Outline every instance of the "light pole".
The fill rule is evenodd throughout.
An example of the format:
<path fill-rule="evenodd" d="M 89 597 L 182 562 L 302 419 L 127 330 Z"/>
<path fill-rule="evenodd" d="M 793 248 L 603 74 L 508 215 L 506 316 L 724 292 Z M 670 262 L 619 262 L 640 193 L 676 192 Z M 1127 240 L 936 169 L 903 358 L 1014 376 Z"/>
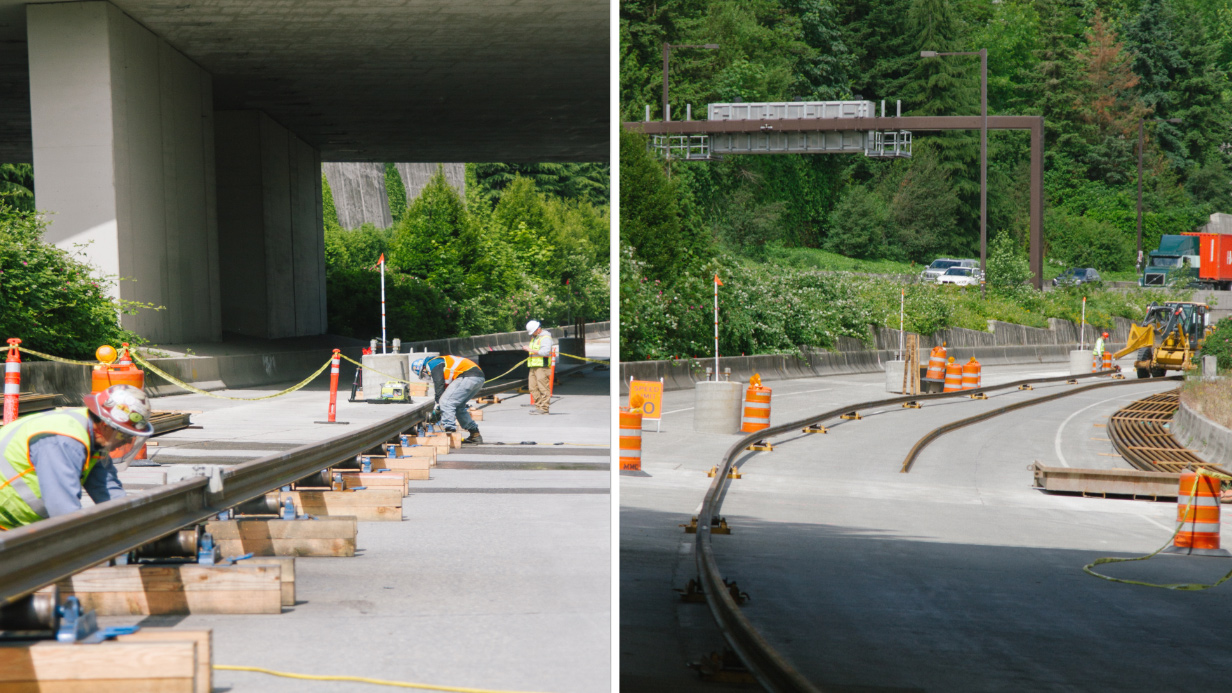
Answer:
<path fill-rule="evenodd" d="M 1138 166 L 1137 189 L 1137 252 L 1136 271 L 1141 275 L 1143 260 L 1142 239 L 1143 223 L 1142 182 L 1144 137 L 1144 125 L 1145 117 L 1140 117 L 1138 131 Z M 1153 118 L 1153 120 L 1175 124 L 1179 124 L 1183 121 L 1178 118 L 1167 119 Z"/>
<path fill-rule="evenodd" d="M 674 48 L 693 48 L 709 50 L 716 50 L 720 47 L 719 44 L 679 44 L 673 45 L 665 42 L 663 45 L 663 110 L 664 121 L 670 121 L 668 76 L 670 51 Z"/>
<path fill-rule="evenodd" d="M 924 58 L 933 58 L 941 56 L 963 56 L 976 55 L 980 56 L 981 66 L 980 84 L 981 88 L 980 177 L 980 277 L 981 298 L 986 297 L 987 216 L 987 71 L 987 50 L 982 48 L 978 51 L 968 52 L 949 52 L 921 51 L 920 56 Z"/>

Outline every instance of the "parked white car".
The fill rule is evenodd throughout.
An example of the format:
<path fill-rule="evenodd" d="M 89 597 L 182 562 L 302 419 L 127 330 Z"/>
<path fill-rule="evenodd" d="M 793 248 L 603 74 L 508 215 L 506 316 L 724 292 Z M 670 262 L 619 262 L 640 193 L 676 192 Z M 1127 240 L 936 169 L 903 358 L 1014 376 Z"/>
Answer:
<path fill-rule="evenodd" d="M 979 284 L 978 269 L 970 267 L 951 267 L 936 279 L 938 284 L 952 284 L 960 286 L 969 286 Z"/>
<path fill-rule="evenodd" d="M 925 282 L 936 281 L 951 268 L 955 267 L 974 268 L 978 266 L 978 261 L 971 259 L 940 258 L 933 261 L 928 267 L 924 269 L 920 275 L 920 280 Z"/>

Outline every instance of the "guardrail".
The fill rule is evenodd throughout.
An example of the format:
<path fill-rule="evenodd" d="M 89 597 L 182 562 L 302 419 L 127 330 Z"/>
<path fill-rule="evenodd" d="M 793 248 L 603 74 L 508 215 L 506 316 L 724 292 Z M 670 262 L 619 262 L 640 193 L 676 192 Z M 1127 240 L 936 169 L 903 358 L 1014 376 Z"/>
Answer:
<path fill-rule="evenodd" d="M 742 437 L 729 448 L 707 491 L 698 514 L 695 544 L 696 566 L 706 601 L 723 637 L 761 685 L 772 693 L 821 693 L 821 689 L 810 682 L 771 646 L 743 613 L 725 585 L 714 556 L 711 544 L 711 526 L 718 518 L 730 473 L 737 457 L 752 443 L 838 417 L 845 413 L 915 401 L 930 401 L 1019 387 L 1023 385 L 1072 380 L 1112 375 L 1115 370 L 1103 370 L 1092 373 L 1027 379 L 998 385 L 946 393 L 902 396 L 847 405 L 789 423 L 777 425 Z"/>
<path fill-rule="evenodd" d="M 0 605 L 12 602 L 36 590 L 189 525 L 205 521 L 223 511 L 370 450 L 407 429 L 424 422 L 434 406 L 431 400 L 412 407 L 401 415 L 357 431 L 239 464 L 215 477 L 193 477 L 150 492 L 110 501 L 76 512 L 0 533 Z M 478 394 L 491 395 L 521 386 L 521 379 L 488 384 Z M 585 364 L 558 370 L 561 374 L 589 367 Z"/>

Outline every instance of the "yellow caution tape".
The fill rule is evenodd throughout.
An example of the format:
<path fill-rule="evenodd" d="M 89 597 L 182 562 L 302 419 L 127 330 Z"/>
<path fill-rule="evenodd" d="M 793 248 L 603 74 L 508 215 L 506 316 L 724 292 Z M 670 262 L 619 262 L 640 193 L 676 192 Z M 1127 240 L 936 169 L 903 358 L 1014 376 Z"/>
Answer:
<path fill-rule="evenodd" d="M 82 361 L 63 358 L 54 356 L 29 349 L 24 347 L 16 347 L 19 351 L 51 361 L 75 365 L 94 366 L 100 365 L 99 361 Z"/>
<path fill-rule="evenodd" d="M 342 354 L 342 358 L 355 365 L 365 368 L 371 372 L 385 377 L 393 381 L 411 384 L 412 381 L 404 380 L 369 367 L 366 367 L 361 363 Z M 495 377 L 486 379 L 484 383 L 489 383 L 504 377 L 515 370 L 529 359 L 529 357 L 520 361 L 504 373 Z"/>
<path fill-rule="evenodd" d="M 610 363 L 610 360 L 596 359 L 592 359 L 584 357 L 571 354 L 558 354 L 558 357 L 566 357 L 588 362 L 595 363 Z"/>
<path fill-rule="evenodd" d="M 475 688 L 445 686 L 385 680 L 362 677 L 322 675 L 312 675 L 283 672 L 257 667 L 226 665 L 213 665 L 214 670 L 250 672 L 303 680 L 356 682 L 403 688 L 410 688 L 458 693 L 529 693 L 531 692 L 504 691 Z"/>
<path fill-rule="evenodd" d="M 1182 521 L 1178 523 L 1177 527 L 1164 545 L 1148 555 L 1131 558 L 1104 557 L 1084 566 L 1083 571 L 1091 576 L 1118 583 L 1173 590 L 1178 591 L 1200 591 L 1212 588 L 1220 585 L 1232 578 L 1232 570 L 1214 583 L 1209 584 L 1187 583 L 1177 583 L 1159 584 L 1113 577 L 1096 572 L 1091 567 L 1099 565 L 1149 560 L 1171 545 L 1186 523 Z M 1197 474 L 1226 479 L 1232 479 L 1227 475 L 1217 472 L 1203 469 L 1197 470 Z M 1189 505 L 1193 505 L 1198 490 L 1195 483 L 1193 491 L 1189 497 Z"/>
<path fill-rule="evenodd" d="M 269 395 L 257 397 L 235 397 L 220 395 L 204 390 L 174 377 L 155 366 L 138 354 L 132 353 L 133 359 L 147 369 L 180 388 L 196 393 L 220 399 L 240 401 L 256 401 L 276 398 L 296 391 L 304 387 L 330 367 L 332 360 L 332 356 L 318 369 L 302 381 L 288 389 Z"/>

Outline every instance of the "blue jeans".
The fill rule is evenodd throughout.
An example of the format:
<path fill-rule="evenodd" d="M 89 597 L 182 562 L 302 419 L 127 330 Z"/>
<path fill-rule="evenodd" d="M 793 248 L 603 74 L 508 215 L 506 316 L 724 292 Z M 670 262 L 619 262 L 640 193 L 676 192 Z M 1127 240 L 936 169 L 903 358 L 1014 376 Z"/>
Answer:
<path fill-rule="evenodd" d="M 478 426 L 472 418 L 468 410 L 468 402 L 478 394 L 485 382 L 484 378 L 476 377 L 459 377 L 449 384 L 442 395 L 438 405 L 442 412 L 441 424 L 447 429 L 459 426 L 465 430 L 473 432 L 478 430 Z"/>

